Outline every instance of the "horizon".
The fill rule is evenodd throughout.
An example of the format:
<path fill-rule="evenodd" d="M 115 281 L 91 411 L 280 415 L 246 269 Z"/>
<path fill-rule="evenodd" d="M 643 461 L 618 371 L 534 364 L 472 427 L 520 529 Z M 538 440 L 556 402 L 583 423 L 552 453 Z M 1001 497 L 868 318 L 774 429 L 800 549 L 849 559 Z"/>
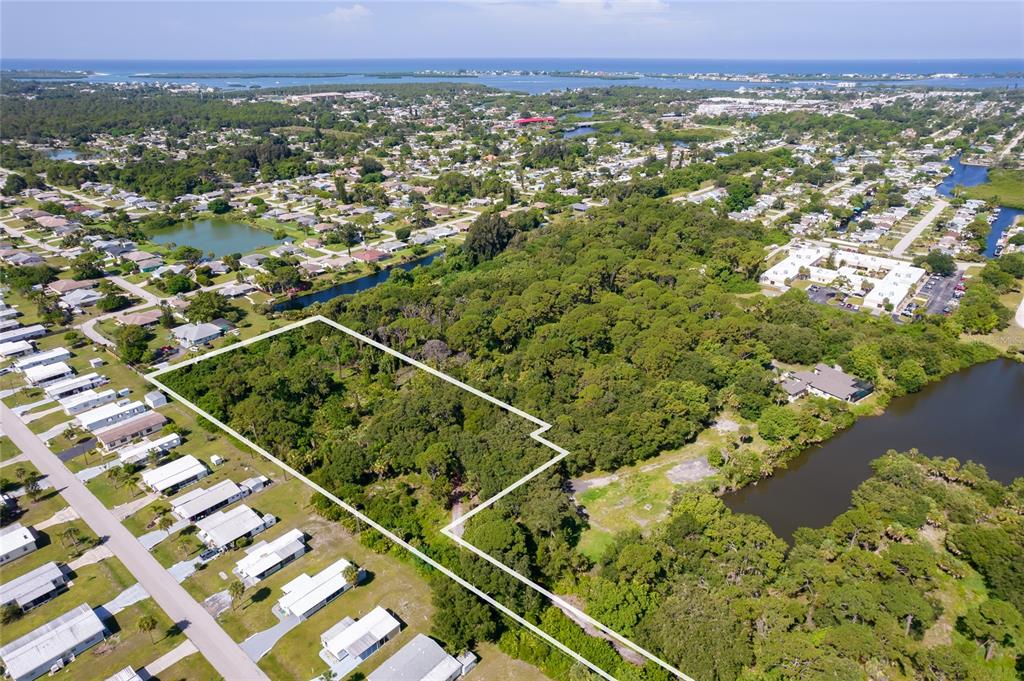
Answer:
<path fill-rule="evenodd" d="M 740 1 L 719 3 L 652 0 L 436 0 L 419 3 L 403 1 L 248 3 L 226 0 L 203 3 L 167 0 L 134 3 L 84 0 L 1 1 L 0 58 L 10 60 L 178 61 L 182 51 L 196 55 L 190 61 L 360 60 L 373 53 L 377 60 L 543 59 L 865 61 L 856 54 L 873 54 L 871 60 L 970 61 L 1024 59 L 1024 4 L 997 0 L 971 3 L 962 0 L 885 2 L 802 2 Z M 46 27 L 47 41 L 39 40 L 39 27 Z M 521 56 L 542 49 L 545 56 Z M 603 57 L 582 56 L 603 49 Z"/>

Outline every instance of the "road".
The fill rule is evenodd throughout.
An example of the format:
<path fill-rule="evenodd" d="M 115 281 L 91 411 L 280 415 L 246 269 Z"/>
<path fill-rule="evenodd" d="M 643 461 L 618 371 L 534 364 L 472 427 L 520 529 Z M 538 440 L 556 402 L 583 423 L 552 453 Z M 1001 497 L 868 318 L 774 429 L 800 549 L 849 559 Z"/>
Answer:
<path fill-rule="evenodd" d="M 1024 137 L 1024 129 L 1018 134 L 1008 143 L 1004 149 L 1000 152 L 999 157 L 1001 159 L 1008 155 Z"/>
<path fill-rule="evenodd" d="M 1019 327 L 1024 328 L 1024 300 L 1023 298 L 1016 312 L 1015 318 L 1015 322 Z"/>
<path fill-rule="evenodd" d="M 105 544 L 175 623 L 181 624 L 186 635 L 223 678 L 235 680 L 262 680 L 268 678 L 215 621 L 126 529 L 26 426 L 6 405 L 0 404 L 0 415 L 5 433 L 39 470 L 51 480 L 69 504 L 98 536 L 107 538 Z"/>
<path fill-rule="evenodd" d="M 897 257 L 902 256 L 913 243 L 934 221 L 938 216 L 949 204 L 945 200 L 939 199 L 933 207 L 896 245 L 892 250 L 892 255 Z"/>

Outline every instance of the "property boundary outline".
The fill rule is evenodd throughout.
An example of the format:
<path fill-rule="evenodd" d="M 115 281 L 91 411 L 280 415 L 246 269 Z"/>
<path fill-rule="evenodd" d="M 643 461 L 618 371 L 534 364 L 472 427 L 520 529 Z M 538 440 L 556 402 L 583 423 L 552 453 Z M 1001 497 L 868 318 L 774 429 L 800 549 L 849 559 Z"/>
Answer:
<path fill-rule="evenodd" d="M 576 619 L 586 622 L 615 640 L 685 681 L 695 681 L 690 676 L 585 613 L 575 606 L 466 541 L 453 530 L 460 525 L 569 456 L 569 451 L 541 436 L 553 426 L 542 420 L 322 315 L 314 315 L 285 326 L 209 352 L 175 365 L 168 366 L 144 375 L 146 380 L 305 484 L 435 569 L 589 669 L 609 681 L 617 681 L 613 676 L 451 570 L 441 564 L 270 453 L 263 448 L 165 385 L 159 377 L 240 348 L 317 322 L 321 322 L 383 352 L 464 390 L 528 421 L 538 427 L 529 434 L 530 438 L 554 451 L 556 455 L 532 471 L 442 528 L 441 533 L 461 546 L 543 595 L 560 609 L 571 612 Z"/>

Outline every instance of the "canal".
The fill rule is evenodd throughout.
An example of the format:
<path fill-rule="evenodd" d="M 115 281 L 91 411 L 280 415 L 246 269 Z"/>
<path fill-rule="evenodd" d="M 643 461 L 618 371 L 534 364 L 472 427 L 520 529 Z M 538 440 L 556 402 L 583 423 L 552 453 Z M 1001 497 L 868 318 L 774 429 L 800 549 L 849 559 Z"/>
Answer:
<path fill-rule="evenodd" d="M 947 198 L 952 197 L 953 191 L 957 186 L 970 187 L 985 183 L 988 179 L 988 167 L 961 163 L 961 154 L 958 154 L 946 161 L 953 169 L 936 188 L 938 194 Z M 1024 212 L 1020 210 L 1001 206 L 997 215 L 991 226 L 991 230 L 987 238 L 984 254 L 987 257 L 995 257 L 995 251 L 999 240 L 1005 230 L 1013 224 L 1016 217 Z"/>
<path fill-rule="evenodd" d="M 959 372 L 915 394 L 893 400 L 883 415 L 861 418 L 855 425 L 826 442 L 808 449 L 791 462 L 787 469 L 723 498 L 732 511 L 761 516 L 780 537 L 790 540 L 797 527 L 823 527 L 849 507 L 851 492 L 872 474 L 869 463 L 890 449 L 905 451 L 915 447 L 927 456 L 955 457 L 962 462 L 970 460 L 985 466 L 991 478 L 1007 483 L 1024 472 L 1024 365 L 1000 358 Z"/>
<path fill-rule="evenodd" d="M 217 258 L 236 253 L 244 255 L 254 250 L 279 243 L 269 232 L 258 229 L 248 224 L 232 220 L 217 217 L 189 222 L 184 222 L 168 228 L 151 232 L 148 236 L 153 243 L 164 244 L 189 245 L 206 253 L 213 252 Z"/>
<path fill-rule="evenodd" d="M 370 289 L 386 281 L 390 276 L 390 272 L 395 269 L 410 271 L 416 267 L 428 265 L 438 258 L 444 256 L 444 251 L 438 251 L 420 259 L 400 264 L 388 269 L 383 269 L 378 272 L 324 289 L 285 300 L 274 305 L 273 311 L 295 310 L 302 309 L 316 303 L 322 303 L 344 295 L 350 295 Z"/>

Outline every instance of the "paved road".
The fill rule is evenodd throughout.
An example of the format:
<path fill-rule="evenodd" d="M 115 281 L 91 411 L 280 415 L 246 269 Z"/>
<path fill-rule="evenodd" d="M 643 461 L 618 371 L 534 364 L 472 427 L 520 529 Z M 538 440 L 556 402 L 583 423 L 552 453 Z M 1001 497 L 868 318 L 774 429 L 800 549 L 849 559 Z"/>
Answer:
<path fill-rule="evenodd" d="M 949 204 L 945 200 L 939 199 L 933 207 L 897 244 L 892 251 L 893 256 L 902 256 L 905 252 L 912 244 L 932 223 L 935 219 Z"/>
<path fill-rule="evenodd" d="M 6 405 L 0 404 L 0 415 L 5 433 L 45 476 L 50 478 L 65 499 L 98 536 L 108 538 L 105 544 L 122 562 L 173 621 L 181 624 L 187 636 L 223 678 L 234 680 L 263 680 L 268 678 L 215 621 L 138 542 L 92 494 L 20 420 Z"/>

